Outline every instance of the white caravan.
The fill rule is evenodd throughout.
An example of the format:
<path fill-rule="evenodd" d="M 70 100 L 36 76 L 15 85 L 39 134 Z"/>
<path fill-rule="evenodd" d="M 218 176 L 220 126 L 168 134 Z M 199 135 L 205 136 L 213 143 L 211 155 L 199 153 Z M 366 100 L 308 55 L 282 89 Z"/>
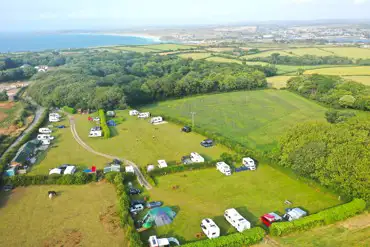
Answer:
<path fill-rule="evenodd" d="M 149 247 L 166 247 L 170 246 L 170 242 L 174 243 L 179 246 L 180 244 L 178 240 L 177 239 L 172 237 L 168 238 L 157 238 L 157 236 L 150 236 L 148 240 L 149 244 Z"/>
<path fill-rule="evenodd" d="M 163 122 L 163 118 L 159 116 L 157 117 L 155 117 L 151 118 L 150 123 L 153 124 L 159 123 Z"/>
<path fill-rule="evenodd" d="M 238 213 L 236 209 L 232 208 L 225 210 L 224 216 L 227 221 L 234 227 L 235 227 L 238 232 L 243 232 L 243 231 L 251 228 L 251 225 L 249 221 L 248 221 Z"/>
<path fill-rule="evenodd" d="M 39 133 L 44 134 L 48 134 L 52 133 L 52 130 L 48 128 L 39 128 Z"/>
<path fill-rule="evenodd" d="M 159 168 L 163 168 L 167 167 L 167 164 L 165 160 L 158 160 L 158 166 Z"/>
<path fill-rule="evenodd" d="M 138 114 L 138 118 L 144 118 L 142 119 L 149 118 L 150 117 L 150 113 L 148 112 L 143 112 L 145 113 L 140 113 Z"/>
<path fill-rule="evenodd" d="M 196 152 L 192 152 L 190 155 L 190 158 L 193 163 L 203 163 L 205 161 L 203 157 L 197 153 Z"/>
<path fill-rule="evenodd" d="M 125 172 L 128 173 L 135 173 L 134 168 L 133 166 L 129 165 L 130 166 L 125 166 Z"/>
<path fill-rule="evenodd" d="M 298 219 L 303 217 L 307 215 L 307 214 L 308 213 L 303 210 L 299 208 L 295 208 L 288 210 L 289 211 L 285 214 L 284 214 L 283 218 L 289 221 L 297 220 Z"/>
<path fill-rule="evenodd" d="M 249 157 L 245 157 L 247 158 L 243 158 L 242 161 L 243 165 L 251 170 L 256 170 L 256 168 L 255 161 Z"/>
<path fill-rule="evenodd" d="M 222 161 L 223 162 L 217 162 L 216 165 L 216 169 L 227 176 L 231 175 L 231 170 L 229 165 Z"/>
<path fill-rule="evenodd" d="M 57 113 L 49 113 L 49 117 L 52 117 L 61 118 L 61 115 Z"/>
<path fill-rule="evenodd" d="M 101 137 L 102 135 L 102 131 L 100 127 L 93 127 L 92 129 L 91 127 L 88 137 Z"/>
<path fill-rule="evenodd" d="M 49 122 L 59 122 L 60 120 L 60 118 L 58 117 L 53 116 L 49 116 Z"/>
<path fill-rule="evenodd" d="M 51 169 L 49 173 L 49 175 L 56 174 L 60 174 L 58 175 L 62 174 L 62 169 L 56 168 L 52 169 Z"/>
<path fill-rule="evenodd" d="M 76 171 L 76 167 L 74 166 L 67 166 L 64 172 L 64 174 L 74 174 Z"/>
<path fill-rule="evenodd" d="M 205 235 L 210 239 L 216 238 L 220 236 L 220 229 L 215 223 L 212 219 L 206 218 L 207 219 L 203 219 L 201 223 L 201 227 Z"/>
<path fill-rule="evenodd" d="M 130 116 L 135 116 L 139 115 L 139 111 L 135 110 L 130 110 L 129 113 Z"/>
<path fill-rule="evenodd" d="M 43 139 L 45 140 L 41 140 L 42 145 L 50 145 L 50 140 L 48 139 Z"/>
<path fill-rule="evenodd" d="M 44 140 L 53 140 L 54 138 L 54 137 L 48 134 L 38 134 L 37 136 L 37 140 L 41 140 L 39 141 Z"/>

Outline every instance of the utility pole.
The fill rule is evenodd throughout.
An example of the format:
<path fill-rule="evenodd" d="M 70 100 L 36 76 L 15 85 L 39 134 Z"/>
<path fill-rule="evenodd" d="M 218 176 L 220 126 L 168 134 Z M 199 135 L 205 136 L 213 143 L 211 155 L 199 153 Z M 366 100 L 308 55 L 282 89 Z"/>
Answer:
<path fill-rule="evenodd" d="M 192 129 L 194 129 L 194 117 L 196 113 L 197 112 L 190 112 L 190 113 L 192 116 Z"/>

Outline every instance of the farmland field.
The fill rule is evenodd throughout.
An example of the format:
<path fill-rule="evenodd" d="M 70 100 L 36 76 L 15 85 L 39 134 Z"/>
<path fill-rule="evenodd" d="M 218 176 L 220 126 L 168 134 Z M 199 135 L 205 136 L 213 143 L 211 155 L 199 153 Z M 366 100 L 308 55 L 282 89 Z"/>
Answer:
<path fill-rule="evenodd" d="M 368 59 L 370 58 L 370 49 L 361 48 L 353 47 L 343 47 L 337 48 L 333 47 L 335 48 L 323 48 L 323 50 L 334 53 L 331 55 L 333 55 L 352 58 L 357 59 L 359 58 Z"/>
<path fill-rule="evenodd" d="M 370 86 L 370 76 L 344 76 L 345 79 L 352 80 L 363 84 L 366 85 Z"/>
<path fill-rule="evenodd" d="M 152 112 L 158 115 L 170 116 L 179 119 L 183 121 L 190 122 L 190 112 L 196 112 L 195 121 L 195 126 L 200 128 L 205 131 L 232 139 L 249 147 L 267 150 L 275 145 L 280 135 L 287 129 L 298 123 L 306 121 L 325 121 L 324 116 L 325 108 L 297 95 L 287 91 L 267 90 L 259 91 L 248 91 L 227 93 L 204 96 L 192 97 L 176 100 L 161 102 L 143 108 L 143 110 Z"/>
<path fill-rule="evenodd" d="M 199 225 L 202 219 L 207 218 L 212 218 L 221 230 L 221 235 L 225 235 L 236 231 L 223 217 L 224 211 L 229 208 L 235 208 L 248 220 L 255 226 L 259 224 L 259 217 L 264 214 L 273 211 L 281 214 L 287 206 L 283 203 L 286 200 L 293 202 L 293 206 L 303 207 L 311 213 L 313 213 L 340 203 L 335 195 L 307 185 L 296 179 L 290 177 L 284 173 L 275 169 L 268 165 L 264 164 L 260 164 L 256 171 L 251 171 L 234 173 L 230 176 L 226 176 L 213 169 L 198 170 L 189 172 L 166 175 L 158 178 L 159 185 L 150 191 L 150 200 L 156 200 L 163 201 L 166 206 L 173 207 L 178 210 L 177 215 L 173 222 L 169 225 L 151 229 L 146 231 L 142 234 L 143 240 L 155 233 L 160 236 L 173 236 L 179 239 L 181 243 L 196 240 L 196 234 L 202 231 Z M 177 190 L 170 189 L 175 185 L 179 186 Z"/>
<path fill-rule="evenodd" d="M 275 77 L 270 77 L 266 78 L 269 85 L 269 87 L 270 87 L 278 89 L 286 87 L 286 82 L 293 76 L 273 76 Z"/>
<path fill-rule="evenodd" d="M 56 137 L 54 141 L 53 139 L 51 147 L 45 153 L 41 153 L 36 164 L 32 166 L 30 173 L 28 173 L 29 175 L 42 174 L 48 174 L 50 169 L 54 168 L 62 164 L 73 164 L 78 166 L 79 170 L 90 167 L 94 165 L 99 169 L 103 168 L 109 160 L 103 157 L 95 155 L 87 151 L 76 142 L 73 136 L 69 127 L 69 123 L 67 119 L 54 125 L 65 125 L 68 127 L 64 129 L 58 129 L 54 128 L 52 135 Z"/>
<path fill-rule="evenodd" d="M 323 50 L 324 49 L 314 48 L 299 48 L 295 49 L 288 49 L 283 51 L 289 53 L 292 55 L 300 56 L 307 55 L 324 56 L 329 56 L 333 55 L 331 52 Z"/>
<path fill-rule="evenodd" d="M 75 115 L 76 127 L 80 137 L 93 148 L 97 151 L 117 156 L 126 158 L 135 162 L 139 165 L 156 164 L 157 160 L 164 159 L 169 163 L 173 163 L 180 162 L 182 156 L 195 152 L 199 153 L 208 160 L 218 159 L 223 152 L 229 152 L 228 149 L 220 145 L 215 146 L 211 148 L 205 148 L 200 146 L 200 142 L 206 138 L 196 133 L 184 133 L 180 132 L 181 126 L 170 123 L 155 125 L 150 124 L 148 120 L 138 119 L 134 116 L 129 116 L 128 111 L 118 111 L 119 119 L 126 118 L 123 122 L 112 128 L 113 137 L 106 139 L 100 138 L 96 139 L 88 137 L 88 133 L 93 124 L 88 121 L 86 115 L 79 116 Z"/>
<path fill-rule="evenodd" d="M 211 56 L 211 53 L 184 53 L 182 54 L 178 54 L 179 57 L 184 58 L 191 58 L 195 60 L 198 59 L 203 59 L 207 58 Z"/>
<path fill-rule="evenodd" d="M 142 47 L 144 47 L 155 50 L 181 50 L 194 49 L 198 47 L 196 46 L 187 45 L 177 44 L 156 44 L 154 45 L 146 45 Z"/>
<path fill-rule="evenodd" d="M 293 54 L 289 54 L 291 53 L 284 51 L 286 50 L 271 50 L 267 51 L 255 54 L 248 55 L 241 57 L 243 58 L 249 60 L 247 59 L 252 59 L 258 57 L 267 57 L 274 53 L 278 53 L 282 56 L 293 56 Z"/>
<path fill-rule="evenodd" d="M 139 46 L 124 46 L 120 47 L 112 47 L 111 50 L 115 50 L 130 51 L 143 53 L 148 52 L 158 52 L 158 50 L 147 48 L 149 47 Z"/>
<path fill-rule="evenodd" d="M 125 242 L 123 236 L 123 232 L 119 226 L 119 218 L 115 215 L 116 203 L 116 194 L 113 186 L 105 183 L 93 183 L 88 185 L 50 186 L 43 185 L 41 186 L 19 187 L 11 192 L 1 192 L 0 199 L 0 203 L 1 207 L 0 212 L 0 246 L 51 246 L 125 246 Z M 46 194 L 50 189 L 56 191 L 59 195 L 51 201 Z"/>
<path fill-rule="evenodd" d="M 370 66 L 358 66 L 356 67 L 341 67 L 325 68 L 312 70 L 308 70 L 303 73 L 307 74 L 324 74 L 331 75 L 350 76 L 363 76 L 370 75 Z"/>
<path fill-rule="evenodd" d="M 208 61 L 217 62 L 224 63 L 236 63 L 240 64 L 243 63 L 239 60 L 228 58 L 220 57 L 212 56 L 214 57 L 210 57 L 205 60 Z"/>

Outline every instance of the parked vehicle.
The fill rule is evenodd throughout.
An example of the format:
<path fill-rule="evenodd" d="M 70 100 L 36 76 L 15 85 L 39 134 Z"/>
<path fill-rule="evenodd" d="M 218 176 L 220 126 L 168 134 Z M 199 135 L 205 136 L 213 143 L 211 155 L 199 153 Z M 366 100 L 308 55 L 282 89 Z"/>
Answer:
<path fill-rule="evenodd" d="M 190 156 L 184 156 L 181 158 L 181 162 L 185 165 L 191 164 L 192 162 L 190 158 Z"/>
<path fill-rule="evenodd" d="M 54 137 L 48 134 L 38 134 L 37 136 L 37 140 L 53 140 L 54 138 Z"/>
<path fill-rule="evenodd" d="M 191 132 L 191 128 L 187 126 L 185 126 L 180 130 L 183 132 L 187 133 Z"/>
<path fill-rule="evenodd" d="M 60 126 L 56 126 L 56 128 L 61 129 L 66 128 L 66 126 L 64 125 L 58 125 Z"/>
<path fill-rule="evenodd" d="M 278 222 L 282 221 L 282 217 L 277 214 L 273 212 L 266 214 L 260 217 L 260 219 L 264 225 L 267 225 L 265 226 L 270 227 L 272 223 L 277 222 Z"/>
<path fill-rule="evenodd" d="M 94 116 L 93 121 L 98 122 L 100 121 L 100 118 L 99 117 L 95 117 Z"/>
<path fill-rule="evenodd" d="M 164 204 L 162 202 L 158 201 L 152 201 L 154 202 L 150 202 L 146 204 L 146 207 L 150 209 L 153 208 L 160 207 Z"/>
<path fill-rule="evenodd" d="M 45 139 L 41 140 L 42 145 L 50 145 L 50 140 L 48 139 Z"/>
<path fill-rule="evenodd" d="M 69 166 L 71 165 L 68 164 L 63 164 L 59 166 L 58 169 L 60 169 L 64 170 Z"/>
<path fill-rule="evenodd" d="M 3 191 L 6 192 L 11 191 L 14 187 L 10 184 L 5 185 L 3 187 Z"/>
<path fill-rule="evenodd" d="M 134 188 L 130 188 L 128 193 L 131 195 L 136 195 L 141 193 L 142 192 L 138 189 Z"/>
<path fill-rule="evenodd" d="M 63 170 L 58 168 L 54 168 L 49 171 L 49 175 L 56 174 L 60 175 L 63 174 Z"/>
<path fill-rule="evenodd" d="M 130 110 L 129 113 L 130 116 L 135 116 L 139 115 L 139 111 L 135 110 Z"/>
<path fill-rule="evenodd" d="M 243 165 L 250 170 L 256 170 L 256 166 L 255 162 L 252 158 L 248 157 L 244 158 L 242 160 Z"/>
<path fill-rule="evenodd" d="M 39 133 L 44 134 L 48 134 L 53 133 L 51 132 L 53 131 L 48 128 L 39 128 Z"/>
<path fill-rule="evenodd" d="M 213 140 L 209 139 L 205 139 L 207 140 L 203 140 L 200 144 L 204 147 L 212 147 L 214 145 Z"/>
<path fill-rule="evenodd" d="M 133 206 L 131 206 L 129 211 L 131 212 L 129 213 L 136 213 L 141 211 L 145 209 L 144 208 L 143 204 L 137 204 Z"/>
<path fill-rule="evenodd" d="M 145 113 L 140 113 L 138 114 L 138 118 L 144 118 L 142 119 L 149 118 L 150 117 L 150 113 L 148 112 L 143 112 Z"/>
<path fill-rule="evenodd" d="M 210 239 L 216 238 L 220 236 L 220 229 L 215 223 L 212 219 L 207 218 L 202 220 L 201 225 L 200 225 L 205 235 Z"/>
<path fill-rule="evenodd" d="M 142 200 L 133 200 L 130 202 L 130 206 L 132 207 L 138 204 L 146 205 L 146 201 Z"/>
<path fill-rule="evenodd" d="M 50 116 L 49 114 L 49 122 L 59 122 L 60 121 L 60 117 L 54 116 Z"/>
<path fill-rule="evenodd" d="M 239 232 L 243 232 L 243 231 L 251 228 L 251 225 L 249 221 L 248 221 L 238 213 L 236 209 L 232 208 L 225 210 L 224 216 L 227 221 Z"/>
<path fill-rule="evenodd" d="M 283 219 L 289 221 L 291 221 L 296 220 L 305 216 L 307 216 L 307 212 L 299 208 L 295 208 L 291 209 L 289 207 L 286 211 L 286 214 L 283 215 Z"/>
<path fill-rule="evenodd" d="M 163 122 L 163 118 L 159 116 L 157 117 L 155 117 L 151 118 L 150 122 L 151 124 L 155 124 L 158 123 Z"/>
<path fill-rule="evenodd" d="M 203 163 L 205 161 L 203 157 L 197 153 L 196 152 L 192 152 L 190 155 L 190 158 L 193 163 Z"/>
<path fill-rule="evenodd" d="M 231 170 L 229 165 L 222 161 L 223 162 L 217 162 L 216 165 L 216 169 L 227 176 L 231 175 Z"/>

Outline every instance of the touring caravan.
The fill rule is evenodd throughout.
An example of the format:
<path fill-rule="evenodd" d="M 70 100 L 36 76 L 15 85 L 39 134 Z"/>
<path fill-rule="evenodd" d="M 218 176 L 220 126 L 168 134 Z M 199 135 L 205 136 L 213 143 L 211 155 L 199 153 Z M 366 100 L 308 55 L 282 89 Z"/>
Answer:
<path fill-rule="evenodd" d="M 256 170 L 256 168 L 255 161 L 249 157 L 245 157 L 247 158 L 243 158 L 242 161 L 243 165 L 248 168 L 250 169 L 248 170 Z"/>
<path fill-rule="evenodd" d="M 64 172 L 64 174 L 74 174 L 76 171 L 76 167 L 74 166 L 67 166 Z"/>
<path fill-rule="evenodd" d="M 158 166 L 159 168 L 163 168 L 167 167 L 167 164 L 165 160 L 158 160 Z"/>
<path fill-rule="evenodd" d="M 53 140 L 54 138 L 55 137 L 48 135 L 50 134 L 38 134 L 37 136 L 37 140 L 41 141 L 44 140 Z"/>
<path fill-rule="evenodd" d="M 163 121 L 163 118 L 159 116 L 157 117 L 155 117 L 151 118 L 150 123 L 153 124 L 159 123 Z"/>
<path fill-rule="evenodd" d="M 39 128 L 39 133 L 44 134 L 48 134 L 52 133 L 52 130 L 48 128 Z"/>
<path fill-rule="evenodd" d="M 251 225 L 249 221 L 248 221 L 238 213 L 236 209 L 232 208 L 225 210 L 224 216 L 227 221 L 234 227 L 235 227 L 238 232 L 243 232 L 243 231 L 251 228 Z"/>
<path fill-rule="evenodd" d="M 224 162 L 217 162 L 216 165 L 216 169 L 227 176 L 231 175 L 231 170 L 229 165 Z"/>
<path fill-rule="evenodd" d="M 139 111 L 135 110 L 130 110 L 129 113 L 130 116 L 135 116 L 139 115 Z"/>
<path fill-rule="evenodd" d="M 203 219 L 201 223 L 201 227 L 204 233 L 209 239 L 213 239 L 219 237 L 220 235 L 220 229 L 215 223 L 212 219 L 206 218 L 207 219 Z"/>
<path fill-rule="evenodd" d="M 50 145 L 50 140 L 48 139 L 43 139 L 42 141 L 41 139 L 41 144 L 44 145 Z"/>
<path fill-rule="evenodd" d="M 49 117 L 52 117 L 61 118 L 61 115 L 57 113 L 49 113 Z"/>
<path fill-rule="evenodd" d="M 91 127 L 88 137 L 100 137 L 102 136 L 102 132 L 101 127 L 97 126 L 92 128 Z"/>
<path fill-rule="evenodd" d="M 190 158 L 193 163 L 203 163 L 205 161 L 203 157 L 197 153 L 196 152 L 192 152 L 190 155 Z"/>
<path fill-rule="evenodd" d="M 138 118 L 144 118 L 142 119 L 149 118 L 150 117 L 150 113 L 148 112 L 143 112 L 145 113 L 140 113 L 138 114 Z"/>
<path fill-rule="evenodd" d="M 55 116 L 49 116 L 49 122 L 59 122 L 60 120 L 60 118 Z"/>
<path fill-rule="evenodd" d="M 51 169 L 49 173 L 49 175 L 56 174 L 60 174 L 58 175 L 62 174 L 62 169 L 56 168 L 52 169 Z"/>

